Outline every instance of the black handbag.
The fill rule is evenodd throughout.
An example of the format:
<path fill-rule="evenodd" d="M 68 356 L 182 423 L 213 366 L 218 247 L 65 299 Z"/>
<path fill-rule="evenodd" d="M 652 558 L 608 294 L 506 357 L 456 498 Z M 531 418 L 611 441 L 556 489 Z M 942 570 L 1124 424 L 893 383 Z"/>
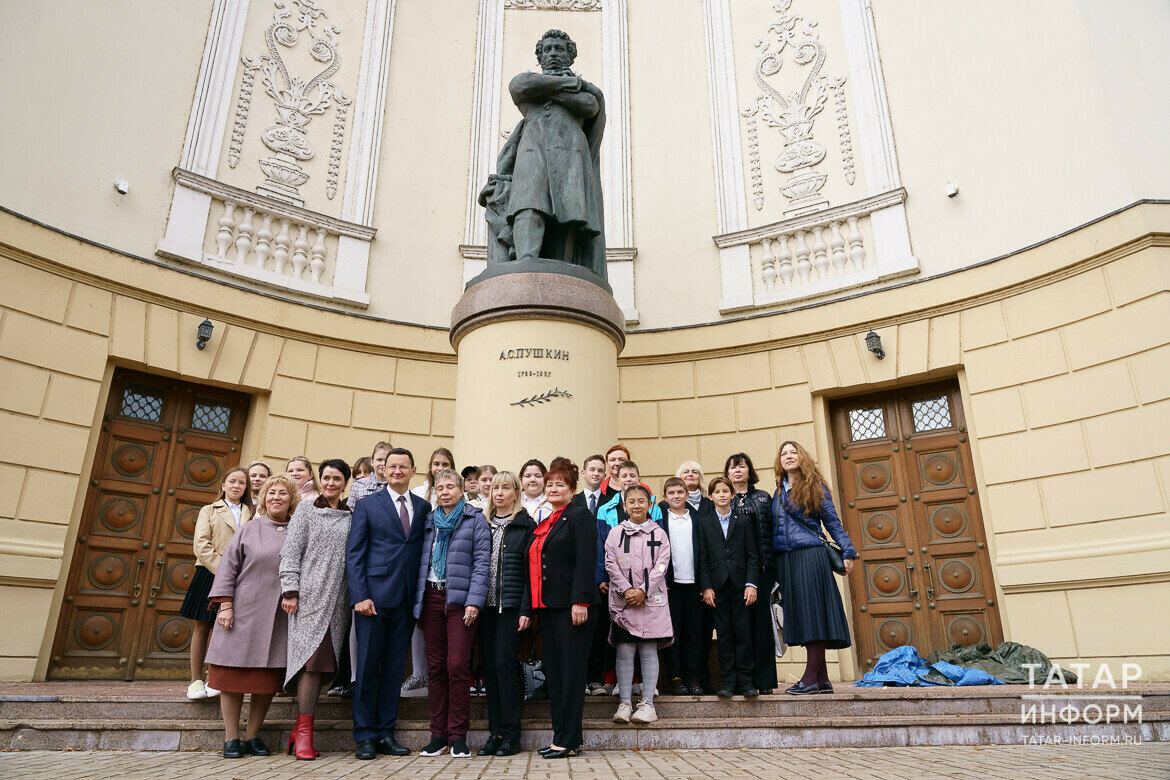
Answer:
<path fill-rule="evenodd" d="M 546 678 L 542 666 L 542 661 L 530 659 L 521 663 L 524 691 L 524 702 L 548 700 L 548 694 Z"/>
<path fill-rule="evenodd" d="M 830 567 L 836 575 L 844 576 L 846 572 L 845 564 L 842 549 L 835 543 L 826 538 L 822 535 L 822 539 Z"/>

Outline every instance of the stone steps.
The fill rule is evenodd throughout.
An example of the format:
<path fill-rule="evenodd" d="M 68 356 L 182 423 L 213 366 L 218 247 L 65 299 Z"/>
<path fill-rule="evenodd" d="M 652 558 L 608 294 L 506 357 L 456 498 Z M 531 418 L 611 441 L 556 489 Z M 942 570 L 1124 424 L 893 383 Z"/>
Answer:
<path fill-rule="evenodd" d="M 660 696 L 656 703 L 659 721 L 648 726 L 622 726 L 611 721 L 617 697 L 587 697 L 584 722 L 586 747 L 611 749 L 868 746 L 1018 743 L 1026 739 L 1095 738 L 1170 741 L 1170 685 L 1147 685 L 1126 693 L 1142 696 L 1142 723 L 1093 723 L 1094 713 L 1082 714 L 1084 706 L 1103 704 L 1093 691 L 1046 691 L 1058 700 L 1043 703 L 1050 709 L 1076 708 L 1076 716 L 1059 723 L 1021 723 L 1021 709 L 1032 704 L 1020 695 L 1037 693 L 1021 685 L 954 689 L 862 689 L 840 686 L 836 694 L 805 697 L 774 695 L 753 700 Z M 131 682 L 89 693 L 82 684 L 50 685 L 39 691 L 34 684 L 11 691 L 0 685 L 0 749 L 218 750 L 223 740 L 218 704 L 214 700 L 189 702 L 179 692 Z M 323 697 L 318 707 L 316 747 L 327 752 L 353 749 L 349 701 Z M 397 734 L 402 743 L 417 749 L 429 739 L 425 697 L 403 697 Z M 263 735 L 271 747 L 283 745 L 297 713 L 294 700 L 279 697 L 271 708 Z M 525 705 L 523 747 L 534 750 L 550 741 L 547 702 Z M 469 741 L 475 748 L 486 739 L 486 701 L 478 696 L 472 700 L 472 727 Z"/>
<path fill-rule="evenodd" d="M 866 716 L 1000 714 L 1019 714 L 1022 694 L 1028 692 L 1024 685 L 991 688 L 949 689 L 839 689 L 835 694 L 798 697 L 783 695 L 762 696 L 749 701 L 740 696 L 725 700 L 712 696 L 657 696 L 656 706 L 660 718 L 710 719 L 743 717 Z M 147 713 L 151 719 L 220 720 L 217 700 L 190 701 L 175 695 L 91 695 L 79 694 L 35 695 L 12 695 L 0 693 L 0 719 L 86 717 L 100 706 L 103 718 L 116 719 L 141 718 Z M 351 713 L 349 700 L 323 696 L 316 709 L 319 719 L 346 719 Z M 599 696 L 585 699 L 585 719 L 609 718 L 617 704 L 617 696 Z M 427 718 L 426 697 L 411 696 L 401 699 L 400 718 L 406 720 Z M 1146 712 L 1170 711 L 1170 685 L 1166 691 L 1145 691 L 1142 704 Z M 270 708 L 269 718 L 295 718 L 296 702 L 288 697 L 277 697 Z M 1070 690 L 1059 694 L 1062 703 L 1082 707 L 1094 701 L 1094 692 Z M 523 717 L 537 720 L 548 717 L 548 702 L 526 703 Z M 473 720 L 487 717 L 486 698 L 473 696 L 470 709 Z"/>

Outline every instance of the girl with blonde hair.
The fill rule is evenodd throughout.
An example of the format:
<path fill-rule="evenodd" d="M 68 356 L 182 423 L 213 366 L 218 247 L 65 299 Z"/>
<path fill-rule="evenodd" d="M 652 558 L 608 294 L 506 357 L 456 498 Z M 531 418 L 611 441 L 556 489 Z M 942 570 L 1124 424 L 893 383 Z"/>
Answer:
<path fill-rule="evenodd" d="M 299 501 L 314 501 L 321 494 L 321 484 L 310 460 L 306 456 L 296 456 L 289 460 L 286 466 L 286 472 L 294 481 L 298 487 Z"/>
<path fill-rule="evenodd" d="M 507 756 L 517 754 L 521 748 L 521 719 L 524 690 L 519 660 L 521 633 L 528 627 L 531 615 L 527 548 L 536 525 L 522 505 L 520 480 L 511 471 L 501 471 L 493 477 L 485 497 L 488 501 L 487 518 L 491 535 L 491 549 L 488 594 L 479 625 L 479 639 L 483 649 L 488 710 L 489 739 L 477 753 L 481 756 Z"/>

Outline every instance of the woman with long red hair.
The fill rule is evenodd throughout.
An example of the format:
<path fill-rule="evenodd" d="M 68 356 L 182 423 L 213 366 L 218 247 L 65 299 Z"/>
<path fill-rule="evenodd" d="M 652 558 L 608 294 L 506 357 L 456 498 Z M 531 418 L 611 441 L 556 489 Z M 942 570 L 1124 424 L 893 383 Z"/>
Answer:
<path fill-rule="evenodd" d="M 832 693 L 825 660 L 826 649 L 846 649 L 851 643 L 844 609 L 828 558 L 822 525 L 841 549 L 847 575 L 858 556 L 835 510 L 829 488 L 809 453 L 798 442 L 786 441 L 781 445 L 774 464 L 778 485 L 772 504 L 776 577 L 783 601 L 784 615 L 783 636 L 786 644 L 805 646 L 807 655 L 806 668 L 800 681 L 786 690 L 790 694 Z"/>

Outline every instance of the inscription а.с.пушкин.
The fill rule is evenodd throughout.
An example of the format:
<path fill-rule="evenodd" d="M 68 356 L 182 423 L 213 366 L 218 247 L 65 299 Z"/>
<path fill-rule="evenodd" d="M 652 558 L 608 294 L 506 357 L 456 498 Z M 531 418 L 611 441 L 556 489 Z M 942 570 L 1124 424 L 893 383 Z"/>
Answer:
<path fill-rule="evenodd" d="M 521 348 L 505 350 L 501 350 L 499 360 L 524 359 L 544 359 L 569 361 L 569 350 L 565 349 L 537 348 Z"/>

